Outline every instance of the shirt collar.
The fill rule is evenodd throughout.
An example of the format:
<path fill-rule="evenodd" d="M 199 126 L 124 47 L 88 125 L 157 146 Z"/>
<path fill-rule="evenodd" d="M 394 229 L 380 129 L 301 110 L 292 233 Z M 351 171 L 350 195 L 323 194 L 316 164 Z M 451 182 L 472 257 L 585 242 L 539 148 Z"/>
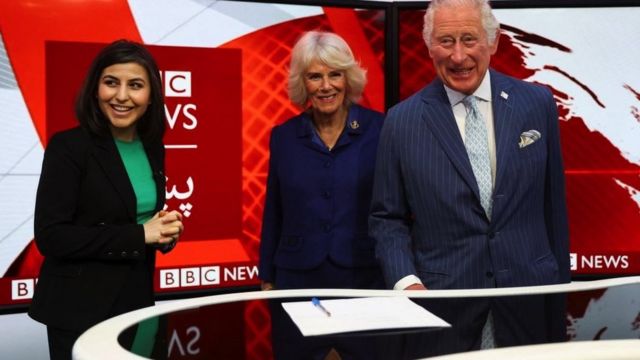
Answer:
<path fill-rule="evenodd" d="M 480 85 L 472 95 L 484 101 L 491 102 L 491 90 L 490 71 L 487 70 L 483 79 Z M 445 90 L 448 98 L 451 105 L 454 106 L 461 102 L 467 95 L 452 89 L 444 85 Z"/>
<path fill-rule="evenodd" d="M 366 122 L 362 122 L 360 118 L 360 107 L 354 103 L 349 106 L 347 119 L 345 124 L 345 128 L 342 134 L 357 135 L 361 134 L 364 130 L 364 128 L 367 124 Z M 302 121 L 301 126 L 298 132 L 298 136 L 304 137 L 305 136 L 311 136 L 316 133 L 316 132 L 311 115 L 309 110 L 302 113 Z"/>

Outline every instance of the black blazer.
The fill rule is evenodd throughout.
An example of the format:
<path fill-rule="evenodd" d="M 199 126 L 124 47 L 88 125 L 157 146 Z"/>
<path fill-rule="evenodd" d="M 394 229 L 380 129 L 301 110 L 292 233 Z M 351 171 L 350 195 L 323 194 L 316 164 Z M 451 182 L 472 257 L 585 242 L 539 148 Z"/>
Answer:
<path fill-rule="evenodd" d="M 145 245 L 143 226 L 136 223 L 136 196 L 112 137 L 101 138 L 91 135 L 79 127 L 54 134 L 46 149 L 37 193 L 34 224 L 36 245 L 45 257 L 29 312 L 30 317 L 49 326 L 82 331 L 99 322 L 117 314 L 153 304 L 153 273 L 155 262 L 155 248 Z M 159 143 L 144 145 L 154 176 L 157 193 L 156 211 L 162 209 L 165 200 L 164 147 Z"/>

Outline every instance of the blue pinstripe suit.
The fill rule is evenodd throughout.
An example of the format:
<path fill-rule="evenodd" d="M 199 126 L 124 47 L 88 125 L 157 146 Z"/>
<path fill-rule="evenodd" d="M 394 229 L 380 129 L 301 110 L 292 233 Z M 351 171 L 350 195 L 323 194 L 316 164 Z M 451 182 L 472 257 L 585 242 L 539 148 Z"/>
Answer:
<path fill-rule="evenodd" d="M 496 146 L 496 173 L 491 221 L 487 218 L 481 206 L 478 187 L 442 81 L 437 79 L 417 93 L 389 110 L 381 134 L 374 180 L 374 189 L 370 219 L 370 234 L 376 239 L 376 255 L 381 263 L 387 285 L 391 288 L 400 279 L 411 274 L 418 276 L 426 287 L 432 289 L 484 288 L 551 284 L 569 281 L 568 229 L 557 111 L 553 98 L 547 88 L 527 83 L 490 70 Z M 451 306 L 448 312 L 455 322 L 466 324 L 477 321 L 480 327 L 490 307 L 496 318 L 496 340 L 503 326 L 497 323 L 503 317 L 495 300 L 465 304 L 466 315 Z M 539 140 L 523 148 L 518 147 L 521 132 L 537 129 L 542 135 Z"/>

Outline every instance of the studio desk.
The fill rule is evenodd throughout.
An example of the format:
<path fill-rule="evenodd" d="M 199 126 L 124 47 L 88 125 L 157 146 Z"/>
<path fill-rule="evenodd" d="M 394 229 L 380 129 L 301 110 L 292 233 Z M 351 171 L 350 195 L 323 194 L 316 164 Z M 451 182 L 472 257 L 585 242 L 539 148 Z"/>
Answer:
<path fill-rule="evenodd" d="M 309 301 L 313 296 L 323 300 L 374 297 L 405 296 L 429 309 L 431 303 L 445 304 L 466 301 L 478 302 L 509 298 L 525 300 L 535 297 L 552 297 L 566 301 L 565 319 L 566 333 L 561 342 L 490 349 L 435 356 L 429 359 L 463 360 L 468 359 L 521 359 L 581 359 L 640 359 L 640 276 L 635 276 L 543 286 L 463 290 L 438 290 L 416 291 L 319 289 L 258 291 L 235 293 L 164 302 L 155 306 L 127 313 L 102 322 L 85 332 L 73 347 L 73 360 L 144 359 L 273 359 L 271 321 L 276 315 L 281 320 L 277 323 L 297 329 L 282 310 L 280 302 Z M 404 346 L 407 337 L 423 336 L 426 340 L 444 328 L 412 328 L 353 332 L 313 337 L 325 344 L 335 344 L 336 349 L 346 342 L 369 342 L 377 354 L 375 358 L 390 359 L 425 358 L 408 354 Z M 285 338 L 280 346 L 289 346 L 296 338 Z"/>

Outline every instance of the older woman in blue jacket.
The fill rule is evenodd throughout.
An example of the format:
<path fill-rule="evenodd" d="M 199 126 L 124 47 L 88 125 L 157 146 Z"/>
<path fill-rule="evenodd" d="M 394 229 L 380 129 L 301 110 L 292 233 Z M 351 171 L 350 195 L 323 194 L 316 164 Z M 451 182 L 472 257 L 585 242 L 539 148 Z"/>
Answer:
<path fill-rule="evenodd" d="M 359 66 L 346 42 L 336 34 L 312 31 L 305 33 L 293 48 L 291 61 L 288 87 L 290 99 L 304 110 L 300 114 L 273 128 L 270 143 L 270 161 L 260 249 L 259 272 L 263 289 L 330 288 L 352 288 L 369 289 L 384 288 L 383 279 L 374 254 L 374 243 L 367 233 L 367 223 L 377 146 L 384 115 L 357 104 L 366 82 L 366 72 Z M 287 358 L 279 350 L 274 336 L 274 350 L 277 358 Z M 305 357 L 298 351 L 291 356 Z"/>

